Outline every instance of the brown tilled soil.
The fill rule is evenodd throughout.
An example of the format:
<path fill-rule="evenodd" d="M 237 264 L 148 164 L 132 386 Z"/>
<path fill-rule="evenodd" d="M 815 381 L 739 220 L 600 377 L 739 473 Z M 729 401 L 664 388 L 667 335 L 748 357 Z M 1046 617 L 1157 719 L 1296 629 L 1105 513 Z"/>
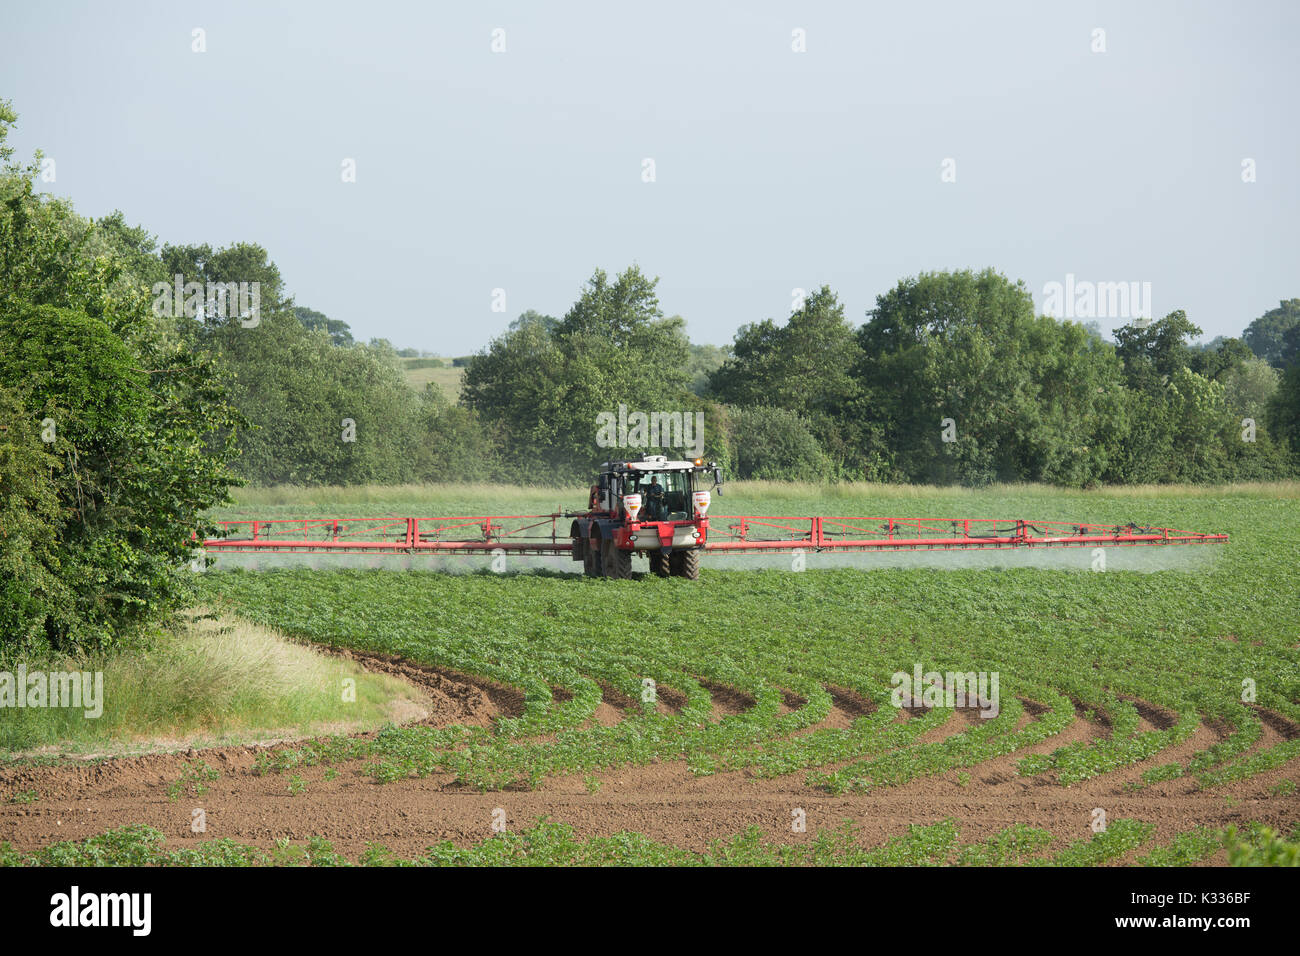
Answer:
<path fill-rule="evenodd" d="M 448 775 L 380 784 L 358 773 L 362 762 L 338 765 L 331 780 L 322 766 L 297 769 L 306 790 L 289 793 L 289 775 L 252 773 L 259 745 L 46 766 L 18 765 L 0 769 L 0 795 L 37 790 L 33 804 L 0 803 L 0 838 L 25 851 L 132 823 L 148 824 L 166 834 L 169 846 L 183 846 L 220 836 L 269 849 L 277 839 L 326 838 L 351 859 L 376 842 L 409 857 L 444 839 L 471 845 L 492 835 L 493 810 L 503 808 L 511 828 L 528 826 L 540 816 L 570 824 L 580 838 L 629 830 L 694 851 L 755 824 L 772 840 L 802 842 L 851 819 L 864 845 L 876 845 L 905 832 L 908 825 L 956 818 L 963 843 L 979 841 L 1017 822 L 1043 828 L 1057 836 L 1053 849 L 1090 837 L 1093 808 L 1103 808 L 1110 819 L 1129 817 L 1156 823 L 1156 844 L 1198 825 L 1217 827 L 1255 821 L 1288 830 L 1300 819 L 1300 794 L 1274 796 L 1269 788 L 1297 776 L 1296 763 L 1208 792 L 1196 792 L 1191 781 L 1176 778 L 1130 793 L 1124 788 L 1152 766 L 1186 758 L 1223 737 L 1224 729 L 1202 725 L 1191 739 L 1144 762 L 1065 789 L 1047 775 L 1019 777 L 1014 768 L 1023 756 L 1110 734 L 1104 714 L 1087 721 L 1081 715 L 1059 736 L 1004 758 L 868 794 L 833 796 L 805 785 L 803 772 L 766 780 L 739 771 L 696 777 L 681 761 L 621 768 L 596 775 L 600 788 L 592 793 L 584 776 L 550 778 L 536 791 L 481 794 L 453 786 Z M 496 716 L 519 714 L 523 695 L 511 688 L 390 658 L 351 652 L 365 666 L 407 678 L 429 695 L 430 711 L 420 723 L 488 725 Z M 168 799 L 167 789 L 199 757 L 221 773 L 203 795 Z M 873 708 L 870 702 L 843 687 L 829 687 L 835 706 L 820 727 L 844 727 Z M 732 688 L 709 684 L 716 720 L 754 705 L 751 697 Z M 1259 710 L 1265 724 L 1259 748 L 1300 734 L 1300 728 L 1275 713 Z M 635 701 L 605 686 L 604 699 L 592 720 L 613 725 Z M 923 739 L 942 739 L 978 721 L 973 708 L 957 712 Z M 1137 700 L 1144 727 L 1169 727 L 1174 715 Z M 685 702 L 684 695 L 660 685 L 660 708 L 676 712 Z M 191 834 L 191 810 L 206 811 L 207 833 Z M 792 811 L 806 811 L 807 832 L 791 833 Z M 800 707 L 804 701 L 787 693 L 786 707 Z M 1030 701 L 1028 718 L 1043 711 Z"/>
<path fill-rule="evenodd" d="M 369 669 L 405 679 L 420 689 L 428 698 L 428 714 L 416 722 L 421 725 L 446 726 L 453 724 L 489 726 L 494 718 L 503 714 L 517 714 L 523 710 L 524 696 L 518 689 L 447 670 L 423 667 L 391 655 L 321 647 L 316 649 L 354 661 Z"/>

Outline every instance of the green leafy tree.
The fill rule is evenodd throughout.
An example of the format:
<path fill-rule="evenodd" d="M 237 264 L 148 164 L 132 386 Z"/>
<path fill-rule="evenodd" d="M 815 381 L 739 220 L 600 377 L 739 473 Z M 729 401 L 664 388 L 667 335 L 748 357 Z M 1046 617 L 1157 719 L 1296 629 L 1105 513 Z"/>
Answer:
<path fill-rule="evenodd" d="M 1274 480 L 1296 473 L 1287 442 L 1276 433 L 1272 410 L 1274 399 L 1279 390 L 1281 377 L 1276 369 L 1262 359 L 1252 357 L 1221 376 L 1229 421 L 1226 432 L 1231 475 L 1235 481 Z M 1254 442 L 1246 440 L 1250 435 L 1249 423 L 1254 425 Z"/>
<path fill-rule="evenodd" d="M 872 424 L 857 417 L 861 409 L 861 390 L 852 373 L 862 357 L 854 332 L 834 291 L 824 285 L 805 298 L 783 326 L 769 319 L 740 327 L 728 358 L 710 377 L 707 393 L 723 402 L 737 406 L 784 407 L 806 421 L 823 453 L 834 463 L 834 473 L 860 475 L 873 455 L 862 435 Z"/>
<path fill-rule="evenodd" d="M 499 439 L 492 427 L 482 421 L 476 412 L 462 405 L 452 404 L 436 384 L 430 383 L 422 394 L 420 429 L 421 439 L 416 450 L 416 478 L 428 482 L 471 481 L 487 481 L 495 477 L 502 468 Z"/>
<path fill-rule="evenodd" d="M 550 335 L 540 326 L 530 325 L 496 339 L 468 365 L 462 383 L 462 403 L 482 420 L 498 427 L 511 463 L 515 464 L 518 477 L 542 467 L 560 473 L 565 478 L 576 463 L 571 461 L 556 432 L 557 423 L 563 421 L 572 424 L 573 411 L 565 406 L 572 387 L 566 379 L 566 358 Z M 583 397 L 589 403 L 596 397 L 589 394 Z"/>
<path fill-rule="evenodd" d="M 182 283 L 198 283 L 204 291 L 201 311 L 178 313 L 173 292 L 170 308 L 182 340 L 193 342 L 226 368 L 234 403 L 251 426 L 241 438 L 240 475 L 260 483 L 339 484 L 411 481 L 418 470 L 416 450 L 421 446 L 421 397 L 406 384 L 391 344 L 378 338 L 367 345 L 356 345 L 347 326 L 313 310 L 296 308 L 285 292 L 281 274 L 266 249 L 251 242 L 215 249 L 207 245 L 164 246 L 160 253 L 169 274 L 182 276 Z M 257 284 L 256 315 L 245 307 L 220 309 L 210 290 L 241 284 Z"/>
<path fill-rule="evenodd" d="M 710 379 L 710 392 L 719 400 L 730 404 L 778 406 L 815 420 L 833 421 L 858 391 L 851 373 L 862 355 L 851 326 L 845 318 L 843 307 L 830 287 L 824 286 L 809 295 L 783 326 L 769 319 L 742 326 L 735 337 L 731 355 Z"/>
<path fill-rule="evenodd" d="M 1169 417 L 1172 453 L 1179 466 L 1180 477 L 1196 481 L 1223 480 L 1230 477 L 1223 451 L 1228 440 L 1229 417 L 1226 406 L 1224 385 L 1185 367 L 1175 372 L 1168 386 L 1170 409 Z"/>
<path fill-rule="evenodd" d="M 1016 413 L 1016 422 L 1009 439 L 1017 449 L 1016 466 L 1019 478 L 1077 487 L 1095 485 L 1105 480 L 1116 462 L 1121 459 L 1130 428 L 1124 412 L 1125 401 L 1121 364 L 1114 348 L 1078 323 L 1040 316 L 1029 325 L 1023 349 L 1026 400 Z"/>
<path fill-rule="evenodd" d="M 1285 476 L 1292 470 L 1283 447 L 1278 446 L 1275 418 L 1262 414 L 1261 401 L 1268 402 L 1268 376 L 1239 339 L 1221 339 L 1209 349 L 1195 349 L 1186 343 L 1201 331 L 1179 310 L 1144 328 L 1129 325 L 1117 331 L 1118 349 L 1126 371 L 1129 432 L 1122 454 L 1106 477 L 1116 482 L 1204 482 L 1265 479 Z M 1255 420 L 1254 440 L 1244 440 L 1243 418 Z"/>
<path fill-rule="evenodd" d="M 509 331 L 515 331 L 531 325 L 538 325 L 548 334 L 554 332 L 560 321 L 550 315 L 546 315 L 530 309 L 521 314 L 518 318 L 512 321 L 509 326 Z"/>
<path fill-rule="evenodd" d="M 1263 422 L 1270 401 L 1278 389 L 1280 378 L 1279 372 L 1262 359 L 1252 357 L 1232 368 L 1222 375 L 1221 380 L 1225 389 L 1225 403 L 1232 416 L 1237 419 L 1248 418 Z"/>
<path fill-rule="evenodd" d="M 142 226 L 129 226 L 122 211 L 116 211 L 95 221 L 88 252 L 92 255 L 103 255 L 112 259 L 121 267 L 123 283 L 134 290 L 141 287 L 150 288 L 157 283 L 169 281 L 158 254 L 157 238 Z"/>
<path fill-rule="evenodd" d="M 293 306 L 293 312 L 303 326 L 309 330 L 325 332 L 329 337 L 332 344 L 338 347 L 351 347 L 354 343 L 350 328 L 347 323 L 340 320 L 331 319 L 323 313 L 303 306 Z M 418 354 L 415 349 L 408 350 L 413 357 Z"/>
<path fill-rule="evenodd" d="M 688 344 L 681 318 L 664 319 L 655 290 L 656 283 L 633 265 L 611 281 L 604 271 L 597 269 L 572 307 L 552 330 L 543 322 L 525 322 L 494 341 L 469 364 L 462 386 L 462 402 L 498 434 L 507 452 L 504 476 L 536 481 L 538 469 L 545 469 L 547 480 L 583 480 L 590 477 L 594 463 L 650 449 L 645 446 L 625 447 L 600 443 L 599 415 L 616 414 L 620 403 L 631 411 L 693 413 L 705 404 L 689 393 L 687 372 Z"/>
<path fill-rule="evenodd" d="M 1124 365 L 1126 379 L 1130 388 L 1154 392 L 1166 386 L 1178 371 L 1196 364 L 1189 340 L 1201 334 L 1201 329 L 1189 321 L 1184 311 L 1178 310 L 1158 320 L 1142 324 L 1130 324 L 1115 330 L 1118 354 Z"/>
<path fill-rule="evenodd" d="M 1282 375 L 1278 389 L 1270 400 L 1268 419 L 1271 432 L 1281 442 L 1296 456 L 1300 458 L 1300 360 L 1292 362 Z"/>
<path fill-rule="evenodd" d="M 1119 366 L 1111 347 L 1077 324 L 1034 315 L 1032 300 L 1026 288 L 989 269 L 979 273 L 969 271 L 928 273 L 903 281 L 880 298 L 857 337 L 864 356 L 856 373 L 865 395 L 860 421 L 874 417 L 878 430 L 869 440 L 887 447 L 882 457 L 910 481 L 985 483 L 994 480 L 1044 480 L 1080 485 L 1099 481 L 1123 435 Z"/>
<path fill-rule="evenodd" d="M 733 407 L 730 414 L 733 469 L 737 478 L 794 481 L 826 481 L 833 477 L 834 465 L 822 450 L 807 421 L 791 410 L 772 406 Z"/>
<path fill-rule="evenodd" d="M 0 385 L 8 434 L 0 442 L 0 487 L 6 489 L 0 528 L 0 564 L 13 573 L 0 588 L 0 639 L 7 650 L 103 648 L 137 633 L 175 609 L 190 593 L 192 541 L 215 531 L 206 513 L 226 498 L 240 417 L 230 405 L 217 368 L 208 358 L 161 334 L 130 260 L 114 254 L 122 244 L 120 221 L 101 231 L 63 202 L 42 197 L 34 189 L 36 165 L 15 166 L 7 149 L 0 184 Z M 13 116 L 7 105 L 0 113 L 0 148 Z"/>
<path fill-rule="evenodd" d="M 1220 380 L 1226 375 L 1243 364 L 1254 359 L 1254 354 L 1242 339 L 1220 336 L 1204 347 L 1193 350 L 1189 367 L 1194 371 L 1213 379 Z"/>
<path fill-rule="evenodd" d="M 60 573 L 59 548 L 62 514 L 49 451 L 29 410 L 18 391 L 0 386 L 0 660 L 9 654 L 28 655 L 43 649 L 52 634 L 76 632 L 76 595 Z"/>
<path fill-rule="evenodd" d="M 689 348 L 689 355 L 686 367 L 687 374 L 690 378 L 689 388 L 693 394 L 700 396 L 708 396 L 710 389 L 709 383 L 712 376 L 732 354 L 729 348 L 706 344 L 690 343 Z"/>
<path fill-rule="evenodd" d="M 1251 322 L 1243 334 L 1244 341 L 1257 356 L 1267 361 L 1276 368 L 1284 368 L 1295 356 L 1300 343 L 1294 335 L 1288 340 L 1288 335 L 1300 327 L 1300 297 L 1280 301 L 1278 308 L 1270 310 Z"/>

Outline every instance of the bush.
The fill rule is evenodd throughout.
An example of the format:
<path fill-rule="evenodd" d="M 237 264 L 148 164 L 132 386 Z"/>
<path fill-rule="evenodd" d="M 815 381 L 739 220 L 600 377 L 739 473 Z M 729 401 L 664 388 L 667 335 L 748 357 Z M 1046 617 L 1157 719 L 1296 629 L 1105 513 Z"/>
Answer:
<path fill-rule="evenodd" d="M 225 466 L 228 448 L 210 432 L 236 423 L 220 413 L 220 392 L 192 384 L 204 382 L 204 363 L 183 358 L 193 382 L 171 374 L 173 367 L 146 368 L 163 357 L 132 346 L 100 320 L 79 311 L 48 306 L 26 306 L 0 312 L 0 385 L 3 389 L 8 437 L 0 440 L 0 485 L 6 489 L 0 563 L 14 573 L 0 590 L 3 652 L 32 651 L 39 642 L 56 649 L 107 646 L 174 607 L 186 591 L 193 536 L 210 530 L 202 513 L 225 497 L 230 478 Z"/>
<path fill-rule="evenodd" d="M 833 476 L 833 466 L 814 436 L 807 421 L 790 410 L 768 406 L 748 406 L 731 409 L 731 456 L 736 477 L 741 480 L 764 479 L 799 481 L 827 481 Z"/>
<path fill-rule="evenodd" d="M 46 620 L 53 619 L 53 630 L 69 628 L 73 615 L 72 594 L 57 573 L 56 543 L 60 525 L 60 511 L 55 483 L 52 478 L 50 457 L 16 391 L 0 387 L 0 634 L 12 652 L 31 653 L 47 641 Z"/>
<path fill-rule="evenodd" d="M 9 162 L 4 140 L 14 116 L 6 103 L 0 104 L 0 282 L 0 572 L 0 659 L 107 648 L 167 617 L 190 596 L 192 541 L 216 531 L 206 512 L 227 499 L 234 442 L 243 423 L 229 402 L 213 362 L 163 330 L 153 319 L 137 268 L 152 240 L 111 216 L 99 227 L 78 216 L 66 202 L 44 198 L 35 191 L 36 162 L 22 168 Z"/>
<path fill-rule="evenodd" d="M 483 481 L 493 479 L 500 469 L 500 454 L 493 430 L 482 421 L 477 413 L 460 405 L 452 405 L 436 385 L 431 384 L 425 389 L 420 432 L 421 438 L 415 457 L 417 480 L 427 482 Z"/>

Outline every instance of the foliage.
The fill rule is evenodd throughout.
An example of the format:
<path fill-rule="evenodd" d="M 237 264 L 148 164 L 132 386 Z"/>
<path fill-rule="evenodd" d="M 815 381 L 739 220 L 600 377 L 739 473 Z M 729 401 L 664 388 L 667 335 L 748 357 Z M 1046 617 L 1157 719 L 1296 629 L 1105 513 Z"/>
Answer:
<path fill-rule="evenodd" d="M 1268 418 L 1270 427 L 1280 442 L 1285 443 L 1294 455 L 1300 458 L 1300 359 L 1290 365 L 1283 374 L 1277 390 L 1270 401 Z"/>
<path fill-rule="evenodd" d="M 484 422 L 497 428 L 511 466 L 506 475 L 533 481 L 541 468 L 551 481 L 589 479 L 598 458 L 623 456 L 653 449 L 647 445 L 598 444 L 598 415 L 617 415 L 620 404 L 631 411 L 692 414 L 703 409 L 703 403 L 689 392 L 685 366 L 689 352 L 681 318 L 664 319 L 655 291 L 656 282 L 633 265 L 611 281 L 603 270 L 596 270 L 570 311 L 555 325 L 522 317 L 508 333 L 495 341 L 469 365 L 463 384 L 462 402 Z M 661 434 L 662 447 L 672 447 Z"/>
<path fill-rule="evenodd" d="M 709 383 L 712 376 L 731 355 L 731 348 L 705 344 L 690 343 L 689 356 L 685 369 L 690 379 L 689 388 L 693 394 L 703 397 L 709 395 Z"/>
<path fill-rule="evenodd" d="M 0 635 L 4 635 L 10 653 L 31 654 L 47 640 L 46 621 L 52 621 L 53 630 L 72 629 L 75 619 L 75 596 L 59 572 L 57 537 L 62 523 L 56 485 L 52 477 L 49 457 L 36 429 L 29 426 L 28 413 L 16 392 L 0 386 Z"/>
<path fill-rule="evenodd" d="M 1255 355 L 1280 369 L 1293 362 L 1300 344 L 1294 331 L 1300 324 L 1300 299 L 1293 298 L 1280 302 L 1278 307 L 1267 312 L 1250 323 L 1243 334 L 1243 339 Z"/>
<path fill-rule="evenodd" d="M 804 414 L 820 411 L 833 411 L 837 404 L 853 394 L 854 388 L 848 373 L 859 354 L 841 305 L 829 287 L 824 286 L 809 296 L 782 327 L 769 320 L 742 326 L 736 335 L 732 358 L 726 360 L 710 380 L 711 391 L 724 402 L 740 405 L 775 405 Z"/>
<path fill-rule="evenodd" d="M 1034 316 L 1029 291 L 992 270 L 980 272 L 929 273 L 903 281 L 882 297 L 857 336 L 864 355 L 859 371 L 868 409 L 882 420 L 886 455 L 906 480 L 981 484 L 996 480 L 1042 480 L 1077 486 L 1094 483 L 1106 476 L 1126 432 L 1118 364 L 1113 351 L 1079 324 Z"/>
<path fill-rule="evenodd" d="M 344 321 L 331 319 L 325 314 L 303 306 L 294 306 L 293 312 L 305 329 L 323 331 L 330 336 L 332 344 L 341 347 L 351 347 L 354 343 L 349 326 Z"/>
<path fill-rule="evenodd" d="M 423 392 L 418 425 L 420 438 L 413 457 L 414 475 L 420 481 L 465 481 L 488 480 L 501 471 L 502 443 L 498 436 L 500 427 L 484 423 L 478 413 L 463 405 L 450 403 L 437 384 L 430 383 Z"/>
<path fill-rule="evenodd" d="M 771 479 L 797 481 L 824 481 L 833 477 L 834 469 L 811 430 L 809 423 L 796 413 L 784 408 L 769 406 L 745 406 L 732 410 L 730 417 L 730 443 L 733 448 L 733 471 L 737 479 Z"/>
<path fill-rule="evenodd" d="M 14 572 L 0 588 L 0 655 L 109 646 L 167 615 L 189 595 L 191 540 L 214 532 L 207 510 L 225 500 L 240 417 L 227 398 L 215 363 L 160 331 L 128 265 L 111 250 L 127 230 L 115 217 L 104 231 L 77 216 L 67 204 L 35 193 L 35 167 L 9 164 L 0 174 L 0 399 L 7 413 L 0 443 L 0 486 L 6 490 L 0 563 Z M 7 123 L 0 116 L 0 143 Z M 149 244 L 134 232 L 132 242 Z"/>
<path fill-rule="evenodd" d="M 1300 866 L 1300 844 L 1286 839 L 1269 828 L 1256 825 L 1248 828 L 1243 834 L 1234 827 L 1229 827 L 1224 838 L 1229 864 L 1233 866 L 1272 866 L 1295 867 Z"/>
<path fill-rule="evenodd" d="M 312 310 L 296 309 L 285 296 L 279 270 L 260 245 L 239 243 L 214 251 L 209 245 L 164 246 L 161 255 L 168 272 L 209 289 L 230 283 L 258 283 L 258 315 L 222 314 L 213 306 L 196 315 L 176 314 L 171 319 L 181 339 L 201 348 L 228 368 L 234 404 L 253 427 L 242 438 L 241 475 L 253 481 L 310 484 L 410 481 L 419 437 L 416 429 L 422 413 L 420 397 L 405 384 L 395 353 L 381 344 L 344 346 L 352 340 L 347 328 Z"/>

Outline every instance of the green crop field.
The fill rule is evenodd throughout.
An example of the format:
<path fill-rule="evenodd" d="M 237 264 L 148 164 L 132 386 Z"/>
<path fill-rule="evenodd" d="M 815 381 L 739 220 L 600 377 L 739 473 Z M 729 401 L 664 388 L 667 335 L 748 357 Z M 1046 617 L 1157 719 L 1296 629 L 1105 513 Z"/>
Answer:
<path fill-rule="evenodd" d="M 275 752 L 262 760 L 264 772 L 362 758 L 363 774 L 382 782 L 442 773 L 477 791 L 536 788 L 561 775 L 586 774 L 594 781 L 618 768 L 675 760 L 699 777 L 738 772 L 745 778 L 795 780 L 814 794 L 873 796 L 938 778 L 963 787 L 987 762 L 1009 757 L 1015 776 L 1067 789 L 1125 773 L 1115 791 L 1215 795 L 1277 771 L 1300 754 L 1300 548 L 1300 484 L 1075 492 L 1012 485 L 984 490 L 803 486 L 755 483 L 729 486 L 714 509 L 737 514 L 891 515 L 897 517 L 983 516 L 1148 524 L 1231 534 L 1231 543 L 1171 549 L 1113 549 L 1103 572 L 1083 548 L 1046 567 L 1010 567 L 999 553 L 965 555 L 963 566 L 874 566 L 796 572 L 785 566 L 742 571 L 711 555 L 698 582 L 644 576 L 623 582 L 584 578 L 571 569 L 448 574 L 411 567 L 211 571 L 202 580 L 209 599 L 253 620 L 323 644 L 387 653 L 427 665 L 480 676 L 523 690 L 525 708 L 487 728 L 391 728 L 371 739 L 343 738 Z M 289 489 L 246 490 L 224 516 L 505 513 L 578 505 L 581 491 L 466 487 L 297 491 Z M 998 674 L 1000 711 L 942 734 L 951 712 L 942 706 L 904 716 L 890 701 L 892 674 L 922 671 Z M 1270 807 L 1276 824 L 1300 821 L 1294 790 L 1277 785 Z M 1153 550 L 1183 558 L 1155 571 L 1127 558 Z M 827 715 L 844 698 L 860 701 L 851 722 L 830 727 Z M 607 726 L 591 720 L 602 701 L 619 703 L 623 718 Z M 719 695 L 745 704 L 720 717 L 714 705 Z"/>
<path fill-rule="evenodd" d="M 401 359 L 404 378 L 414 389 L 422 391 L 430 382 L 435 383 L 440 387 L 451 402 L 456 402 L 459 398 L 460 386 L 464 371 L 464 367 L 453 367 L 450 358 L 442 360 L 447 364 L 441 367 L 427 367 L 420 364 L 423 360 Z"/>

